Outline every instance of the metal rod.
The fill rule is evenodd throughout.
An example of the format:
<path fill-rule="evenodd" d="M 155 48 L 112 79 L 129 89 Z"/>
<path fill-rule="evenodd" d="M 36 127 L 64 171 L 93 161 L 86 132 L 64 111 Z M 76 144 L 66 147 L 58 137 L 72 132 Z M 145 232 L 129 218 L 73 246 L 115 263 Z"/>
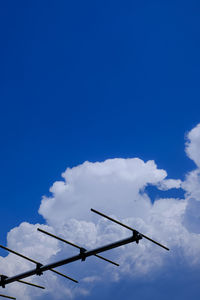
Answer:
<path fill-rule="evenodd" d="M 110 220 L 111 221 L 112 221 L 128 229 L 132 231 L 136 229 L 134 229 L 120 222 L 119 221 L 112 218 L 96 210 L 92 208 L 91 207 L 91 211 L 97 214 Z"/>
<path fill-rule="evenodd" d="M 145 235 L 141 233 L 140 233 L 142 236 L 143 237 L 157 245 L 163 248 L 164 248 L 164 249 L 169 251 L 170 249 L 167 247 L 152 239 Z"/>
<path fill-rule="evenodd" d="M 130 237 L 101 247 L 88 251 L 79 254 L 56 262 L 41 266 L 39 269 L 41 273 L 48 270 L 67 264 L 71 263 L 78 260 L 83 260 L 88 257 L 102 252 L 116 248 L 120 246 L 134 242 L 138 240 L 138 238 L 133 235 L 133 236 Z M 10 277 L 6 278 L 2 283 L 0 280 L 0 286 L 8 284 L 28 277 L 39 273 L 38 272 L 37 266 L 36 268 L 20 274 Z"/>
<path fill-rule="evenodd" d="M 114 265 L 119 266 L 119 264 L 106 258 L 101 256 L 97 254 L 94 255 L 94 256 L 108 262 Z"/>
<path fill-rule="evenodd" d="M 91 207 L 91 211 L 110 220 L 128 229 L 132 231 L 136 231 L 136 230 L 120 222 L 119 221 L 112 218 L 92 208 Z M 156 244 L 161 247 L 167 250 L 168 250 L 170 249 L 165 246 L 152 239 L 141 233 L 139 233 L 141 236 Z"/>
<path fill-rule="evenodd" d="M 26 281 L 19 280 L 16 282 L 18 282 L 28 285 L 42 289 L 45 289 L 45 287 L 31 283 Z"/>
<path fill-rule="evenodd" d="M 37 229 L 37 230 L 47 235 L 68 244 L 79 249 L 80 250 L 83 248 L 75 244 L 64 239 L 57 236 L 42 229 L 38 228 Z M 110 260 L 99 255 L 94 254 L 96 255 L 93 256 L 99 257 L 98 258 L 108 262 L 114 265 L 118 266 L 120 265 Z"/>
<path fill-rule="evenodd" d="M 2 297 L 10 299 L 15 299 L 17 298 L 9 296 L 1 294 L 0 293 L 0 297 Z"/>
<path fill-rule="evenodd" d="M 49 270 L 55 273 L 68 279 L 76 283 L 78 283 L 78 281 L 68 276 L 57 271 L 53 269 L 51 269 Z"/>
<path fill-rule="evenodd" d="M 73 246 L 79 249 L 80 249 L 82 248 L 77 245 L 64 239 L 57 236 L 42 229 L 38 228 L 37 229 L 37 230 L 43 233 L 52 237 L 56 238 L 56 239 L 68 244 Z"/>
<path fill-rule="evenodd" d="M 1 248 L 10 252 L 14 254 L 27 260 L 33 263 L 37 264 L 40 263 L 28 257 L 17 252 L 6 247 L 2 245 L 0 245 Z"/>

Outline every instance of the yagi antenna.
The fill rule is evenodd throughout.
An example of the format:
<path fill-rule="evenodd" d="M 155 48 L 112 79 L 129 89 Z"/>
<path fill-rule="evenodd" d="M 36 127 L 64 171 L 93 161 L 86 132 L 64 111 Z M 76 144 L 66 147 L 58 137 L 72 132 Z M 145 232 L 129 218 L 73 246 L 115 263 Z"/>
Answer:
<path fill-rule="evenodd" d="M 138 232 L 141 237 L 144 238 L 145 238 L 161 247 L 167 250 L 168 250 L 170 249 L 165 246 L 152 239 L 141 233 L 140 233 L 134 229 L 120 222 L 119 221 L 112 218 L 92 208 L 91 207 L 91 211 L 110 220 L 111 221 L 112 221 L 132 231 L 133 232 Z"/>
<path fill-rule="evenodd" d="M 66 275 L 61 273 L 54 269 L 55 268 L 80 260 L 81 261 L 85 261 L 88 257 L 92 256 L 96 256 L 96 257 L 113 264 L 119 266 L 118 264 L 98 254 L 133 242 L 135 242 L 138 244 L 140 239 L 145 238 L 163 248 L 167 250 L 170 249 L 166 247 L 134 229 L 106 215 L 96 210 L 92 209 L 90 210 L 132 231 L 132 235 L 131 236 L 122 240 L 119 240 L 110 244 L 105 245 L 91 250 L 86 250 L 86 249 L 64 239 L 46 231 L 42 229 L 38 228 L 38 231 L 50 236 L 79 249 L 79 253 L 71 257 L 65 258 L 61 260 L 44 265 L 39 262 L 8 248 L 4 246 L 0 245 L 1 248 L 10 252 L 31 262 L 35 264 L 35 268 L 34 268 L 23 273 L 8 277 L 4 275 L 0 275 L 0 287 L 5 288 L 7 284 L 14 283 L 12 282 L 17 282 L 39 288 L 44 290 L 44 287 L 22 280 L 35 275 L 41 276 L 45 272 L 49 270 L 57 274 L 74 282 L 78 283 L 78 281 Z M 16 298 L 2 294 L 0 294 L 0 297 L 11 299 L 16 299 Z"/>
<path fill-rule="evenodd" d="M 42 265 L 41 263 L 30 258 L 17 252 L 10 249 L 4 246 L 0 245 L 1 248 L 10 252 L 31 262 L 35 264 L 36 264 L 36 269 L 37 267 L 38 271 Z M 68 276 L 57 271 L 53 269 L 49 269 L 50 271 L 55 273 L 68 279 L 76 283 L 78 283 L 78 281 Z M 38 287 L 40 286 L 32 285 L 35 286 L 40 288 L 44 288 L 42 287 Z M 20 282 L 25 283 L 25 282 L 20 281 Z M 43 275 L 41 274 L 36 274 L 39 275 Z M 39 271 L 37 272 L 41 273 Z M 28 284 L 27 281 L 26 284 Z M 33 284 L 29 284 L 31 285 Z"/>
<path fill-rule="evenodd" d="M 81 251 L 86 251 L 86 249 L 75 244 L 64 239 L 57 236 L 53 234 L 43 230 L 39 228 L 37 228 L 37 230 L 45 234 L 55 238 L 74 247 L 80 249 L 78 250 L 84 249 Z M 104 257 L 97 254 L 93 255 L 101 259 L 117 266 L 119 266 L 119 264 L 108 259 Z"/>

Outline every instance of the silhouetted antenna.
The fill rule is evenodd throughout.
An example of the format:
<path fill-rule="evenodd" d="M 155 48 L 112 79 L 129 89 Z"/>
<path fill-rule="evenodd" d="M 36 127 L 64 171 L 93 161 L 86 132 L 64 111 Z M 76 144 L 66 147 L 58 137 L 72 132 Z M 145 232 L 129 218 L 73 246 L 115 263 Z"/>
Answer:
<path fill-rule="evenodd" d="M 6 247 L 2 245 L 0 245 L 1 248 L 10 252 L 31 262 L 35 264 L 36 264 L 36 269 L 38 269 L 38 273 L 37 275 L 41 275 L 43 274 L 39 274 L 40 272 L 39 270 L 42 265 L 41 263 L 30 258 L 17 252 Z M 57 271 L 53 269 L 49 269 L 50 271 L 55 273 L 59 275 L 76 283 L 78 283 L 78 281 L 68 276 Z"/>
<path fill-rule="evenodd" d="M 170 249 L 165 246 L 159 243 L 152 239 L 141 233 L 140 233 L 134 229 L 120 222 L 119 221 L 112 218 L 96 210 L 91 208 L 91 211 L 110 220 L 130 230 L 134 232 L 138 232 L 143 238 L 145 238 L 161 247 L 167 250 L 168 250 Z"/>
<path fill-rule="evenodd" d="M 37 230 L 45 234 L 55 238 L 56 239 L 68 244 L 74 247 L 80 249 L 78 250 L 84 249 L 86 252 L 86 249 L 75 244 L 64 239 L 57 236 L 42 229 L 38 228 L 37 229 Z M 119 264 L 108 259 L 104 257 L 97 254 L 93 255 L 101 259 L 117 266 L 119 266 Z"/>
<path fill-rule="evenodd" d="M 113 264 L 119 266 L 118 264 L 98 254 L 136 241 L 137 245 L 141 239 L 145 238 L 163 248 L 167 250 L 170 249 L 166 247 L 134 229 L 106 215 L 96 210 L 92 209 L 90 210 L 132 231 L 132 235 L 130 237 L 90 250 L 86 250 L 86 249 L 66 240 L 46 231 L 42 229 L 38 228 L 38 231 L 57 239 L 74 247 L 79 249 L 79 254 L 54 262 L 44 265 L 39 262 L 8 248 L 4 246 L 0 245 L 0 249 L 1 248 L 10 252 L 35 264 L 35 268 L 27 271 L 23 273 L 8 277 L 4 275 L 0 275 L 0 285 L 3 289 L 8 284 L 14 282 L 18 282 L 24 284 L 42 289 L 45 287 L 38 285 L 22 280 L 22 279 L 30 277 L 34 275 L 41 276 L 44 272 L 48 270 L 74 282 L 78 283 L 78 281 L 70 277 L 55 270 L 54 268 L 68 264 L 79 260 L 84 261 L 91 256 L 96 256 L 96 257 Z M 11 299 L 16 299 L 16 298 L 2 294 L 0 294 L 0 297 Z"/>

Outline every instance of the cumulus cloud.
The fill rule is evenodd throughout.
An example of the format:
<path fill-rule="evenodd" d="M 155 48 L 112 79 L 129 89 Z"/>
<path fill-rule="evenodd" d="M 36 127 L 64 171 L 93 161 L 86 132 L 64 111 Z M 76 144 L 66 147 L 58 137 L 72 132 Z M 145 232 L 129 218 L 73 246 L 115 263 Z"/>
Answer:
<path fill-rule="evenodd" d="M 51 224 L 56 227 L 66 223 L 73 216 L 80 220 L 90 220 L 91 216 L 88 212 L 91 207 L 95 205 L 96 208 L 106 207 L 107 213 L 113 213 L 121 217 L 142 215 L 147 212 L 151 204 L 149 197 L 141 191 L 149 184 L 155 185 L 162 181 L 167 175 L 166 171 L 158 169 L 154 161 L 143 162 L 142 159 L 134 158 L 132 159 L 110 159 L 103 162 L 98 162 L 94 163 L 86 162 L 72 169 L 68 168 L 62 175 L 64 181 L 55 182 L 50 190 L 53 196 L 43 198 L 39 211 L 42 216 Z"/>
<path fill-rule="evenodd" d="M 121 247 L 112 251 L 111 259 L 115 260 L 120 263 L 120 268 L 116 269 L 111 265 L 89 259 L 83 264 L 75 264 L 70 270 L 78 270 L 81 287 L 72 289 L 71 283 L 67 284 L 53 274 L 44 274 L 43 280 L 48 289 L 48 299 L 61 299 L 65 296 L 78 298 L 80 294 L 86 295 L 95 283 L 102 280 L 120 280 L 125 274 L 131 277 L 145 276 L 166 265 L 179 261 L 191 267 L 199 263 L 197 258 L 200 254 L 200 175 L 200 155 L 198 150 L 200 145 L 200 125 L 198 125 L 187 134 L 186 153 L 197 165 L 196 169 L 187 174 L 184 181 L 167 178 L 167 171 L 158 168 L 153 160 L 145 162 L 138 158 L 131 158 L 127 159 L 117 158 L 95 163 L 87 162 L 73 168 L 67 168 L 62 175 L 63 180 L 55 182 L 50 189 L 51 195 L 42 199 L 39 211 L 46 221 L 45 225 L 23 223 L 10 231 L 7 238 L 9 247 L 44 263 L 61 258 L 66 254 L 66 246 L 53 239 L 38 233 L 36 229 L 39 226 L 51 232 L 87 248 L 91 248 L 108 243 L 126 237 L 130 234 L 128 230 L 89 212 L 91 207 L 109 214 L 134 228 L 171 248 L 170 253 L 146 240 L 140 241 L 139 245 L 133 244 Z M 22 261 L 10 254 L 6 257 L 0 257 L 1 272 L 7 275 L 15 274 L 31 267 L 30 263 Z M 185 190 L 185 195 L 184 199 L 169 198 L 151 199 L 145 190 L 148 185 L 152 185 L 161 190 L 177 189 L 181 188 Z M 34 299 L 41 296 L 40 292 L 34 294 L 28 288 L 20 286 L 16 283 L 7 287 L 12 292 L 20 297 L 23 293 L 25 300 Z M 42 282 L 36 276 L 35 282 Z M 109 257 L 109 252 L 104 255 Z M 87 268 L 82 267 L 87 263 Z"/>
<path fill-rule="evenodd" d="M 200 168 L 200 150 L 199 152 L 200 146 L 200 124 L 199 124 L 191 130 L 187 135 L 186 137 L 187 139 L 186 148 L 186 152 L 189 158 L 194 161 L 198 168 Z"/>

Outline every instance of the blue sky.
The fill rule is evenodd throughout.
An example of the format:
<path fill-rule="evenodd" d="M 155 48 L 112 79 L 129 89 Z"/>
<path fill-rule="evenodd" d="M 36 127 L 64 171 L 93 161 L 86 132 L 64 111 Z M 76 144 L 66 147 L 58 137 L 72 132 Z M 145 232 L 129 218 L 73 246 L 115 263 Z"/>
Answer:
<path fill-rule="evenodd" d="M 145 161 L 154 160 L 159 168 L 167 171 L 169 178 L 184 180 L 185 174 L 195 168 L 194 162 L 187 157 L 184 150 L 185 135 L 200 122 L 200 89 L 199 84 L 200 62 L 200 1 L 112 1 L 14 1 L 8 1 L 0 3 L 0 65 L 0 92 L 1 98 L 0 121 L 0 135 L 1 139 L 0 156 L 1 217 L 0 221 L 1 229 L 0 242 L 5 244 L 7 233 L 24 221 L 31 223 L 46 223 L 44 215 L 38 214 L 42 196 L 49 195 L 49 189 L 54 182 L 61 179 L 61 174 L 68 167 L 73 167 L 88 161 L 92 162 L 103 161 L 110 158 L 130 158 L 137 157 Z M 169 299 L 187 299 L 191 293 L 195 299 L 199 293 L 197 282 L 199 270 L 184 269 L 185 277 L 174 281 L 175 275 L 163 279 L 163 273 L 148 283 L 143 279 L 135 281 L 122 279 L 117 285 L 113 283 L 94 288 L 87 299 L 99 299 L 98 295 L 100 287 L 104 294 L 104 299 L 109 299 L 114 290 L 123 290 L 126 286 L 126 299 L 132 299 L 134 291 L 140 299 Z M 156 197 L 163 196 L 163 191 L 155 191 L 153 187 L 149 187 L 149 195 L 153 202 Z M 164 194 L 170 197 L 182 197 L 184 191 L 173 189 Z M 180 289 L 191 276 L 193 280 L 181 293 Z"/>

